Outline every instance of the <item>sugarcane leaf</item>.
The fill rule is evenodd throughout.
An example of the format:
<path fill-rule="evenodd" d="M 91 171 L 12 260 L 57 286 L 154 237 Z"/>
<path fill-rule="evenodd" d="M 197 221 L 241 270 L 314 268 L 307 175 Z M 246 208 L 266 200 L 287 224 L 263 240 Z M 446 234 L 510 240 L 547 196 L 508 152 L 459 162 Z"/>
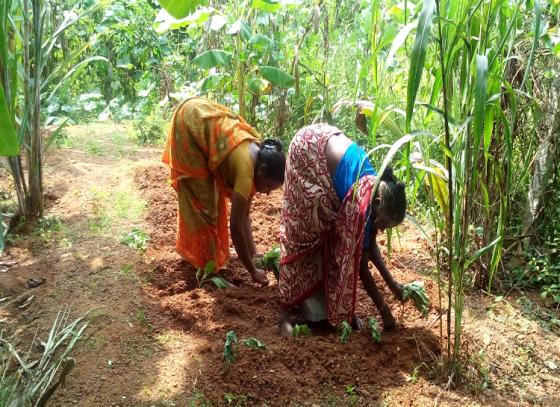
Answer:
<path fill-rule="evenodd" d="M 422 11 L 418 23 L 418 27 L 413 48 L 412 50 L 407 89 L 406 129 L 409 133 L 411 129 L 411 124 L 414 107 L 426 59 L 427 50 L 431 35 L 432 18 L 435 10 L 435 0 L 424 0 Z"/>
<path fill-rule="evenodd" d="M 0 156 L 15 156 L 19 154 L 19 144 L 17 134 L 9 112 L 3 86 L 0 83 L 0 152 Z"/>
<path fill-rule="evenodd" d="M 487 89 L 488 61 L 486 56 L 476 55 L 476 78 L 475 93 L 474 116 L 474 151 L 477 152 L 484 133 L 484 126 L 485 110 Z"/>

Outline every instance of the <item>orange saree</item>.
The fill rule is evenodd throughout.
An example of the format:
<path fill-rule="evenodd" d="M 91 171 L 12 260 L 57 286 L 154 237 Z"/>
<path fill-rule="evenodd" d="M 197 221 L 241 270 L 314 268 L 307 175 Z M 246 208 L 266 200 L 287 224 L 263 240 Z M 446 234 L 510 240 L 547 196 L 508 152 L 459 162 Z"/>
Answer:
<path fill-rule="evenodd" d="M 260 135 L 240 116 L 235 114 L 225 107 L 217 103 L 201 97 L 195 97 L 186 100 L 178 106 L 174 113 L 162 159 L 171 169 L 171 182 L 178 195 L 178 206 L 176 251 L 196 268 L 202 268 L 209 260 L 214 260 L 218 269 L 224 267 L 229 258 L 229 242 L 226 197 L 231 197 L 231 192 L 217 170 L 231 152 L 245 140 L 253 141 L 260 140 Z"/>

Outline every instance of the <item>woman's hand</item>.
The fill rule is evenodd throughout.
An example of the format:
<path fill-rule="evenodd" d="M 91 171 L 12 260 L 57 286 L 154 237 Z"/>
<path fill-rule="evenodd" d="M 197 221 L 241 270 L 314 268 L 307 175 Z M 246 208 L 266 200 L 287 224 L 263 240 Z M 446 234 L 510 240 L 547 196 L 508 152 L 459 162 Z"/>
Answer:
<path fill-rule="evenodd" d="M 251 273 L 252 281 L 263 286 L 267 286 L 269 283 L 269 281 L 264 270 L 257 268 L 256 268 L 254 273 Z"/>

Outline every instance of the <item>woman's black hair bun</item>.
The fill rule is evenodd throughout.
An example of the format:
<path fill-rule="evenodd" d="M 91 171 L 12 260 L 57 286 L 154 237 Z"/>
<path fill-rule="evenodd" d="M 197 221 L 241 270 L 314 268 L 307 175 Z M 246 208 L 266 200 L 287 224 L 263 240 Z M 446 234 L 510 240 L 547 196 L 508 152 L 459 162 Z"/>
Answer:
<path fill-rule="evenodd" d="M 274 149 L 278 151 L 278 152 L 282 152 L 283 150 L 283 144 L 280 140 L 271 138 L 267 138 L 263 142 L 262 141 L 261 148 L 266 149 Z"/>
<path fill-rule="evenodd" d="M 392 168 L 390 167 L 386 167 L 381 176 L 381 180 L 387 182 L 392 182 L 396 183 L 399 181 L 398 180 L 393 173 Z"/>

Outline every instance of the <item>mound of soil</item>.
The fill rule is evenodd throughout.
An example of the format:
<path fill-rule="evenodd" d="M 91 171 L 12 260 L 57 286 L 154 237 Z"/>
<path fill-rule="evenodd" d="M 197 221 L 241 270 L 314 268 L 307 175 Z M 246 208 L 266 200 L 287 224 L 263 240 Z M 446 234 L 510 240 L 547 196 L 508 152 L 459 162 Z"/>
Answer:
<path fill-rule="evenodd" d="M 166 181 L 168 169 L 158 166 L 141 169 L 134 178 L 149 204 L 150 246 L 147 253 L 151 260 L 148 272 L 150 284 L 144 289 L 153 301 L 153 320 L 160 330 L 171 324 L 188 331 L 200 341 L 201 368 L 196 377 L 197 388 L 201 389 L 206 397 L 215 402 L 224 403 L 224 393 L 241 395 L 252 404 L 287 405 L 291 402 L 315 399 L 320 395 L 322 386 L 343 388 L 347 385 L 357 386 L 363 399 L 374 400 L 381 396 L 379 389 L 403 384 L 405 379 L 420 363 L 430 361 L 430 356 L 440 352 L 439 340 L 434 324 L 428 329 L 411 303 L 401 304 L 391 294 L 376 271 L 372 271 L 398 321 L 397 330 L 383 334 L 382 344 L 374 343 L 368 330 L 352 334 L 347 345 L 340 344 L 336 331 L 319 332 L 307 338 L 287 339 L 279 337 L 277 326 L 279 307 L 278 287 L 271 272 L 268 276 L 272 284 L 267 287 L 256 287 L 231 248 L 232 260 L 224 274 L 224 278 L 240 287 L 220 290 L 207 283 L 201 288 L 197 287 L 194 268 L 173 253 L 176 225 L 176 194 Z M 256 243 L 260 252 L 265 252 L 278 243 L 278 237 L 282 192 L 277 191 L 268 196 L 256 195 L 251 214 Z M 396 260 L 402 255 L 415 260 L 415 253 L 395 251 L 389 265 L 398 281 L 406 282 L 418 279 L 417 274 Z M 222 356 L 225 334 L 233 329 L 239 339 L 235 362 L 226 369 Z M 366 293 L 360 286 L 357 297 L 357 315 L 365 320 L 373 316 L 382 321 Z M 268 346 L 265 350 L 256 350 L 243 345 L 241 339 L 255 337 Z M 429 280 L 425 285 L 432 302 L 437 298 L 436 288 Z M 430 319 L 435 320 L 438 312 L 432 308 Z M 417 265 L 427 267 L 416 258 Z"/>

